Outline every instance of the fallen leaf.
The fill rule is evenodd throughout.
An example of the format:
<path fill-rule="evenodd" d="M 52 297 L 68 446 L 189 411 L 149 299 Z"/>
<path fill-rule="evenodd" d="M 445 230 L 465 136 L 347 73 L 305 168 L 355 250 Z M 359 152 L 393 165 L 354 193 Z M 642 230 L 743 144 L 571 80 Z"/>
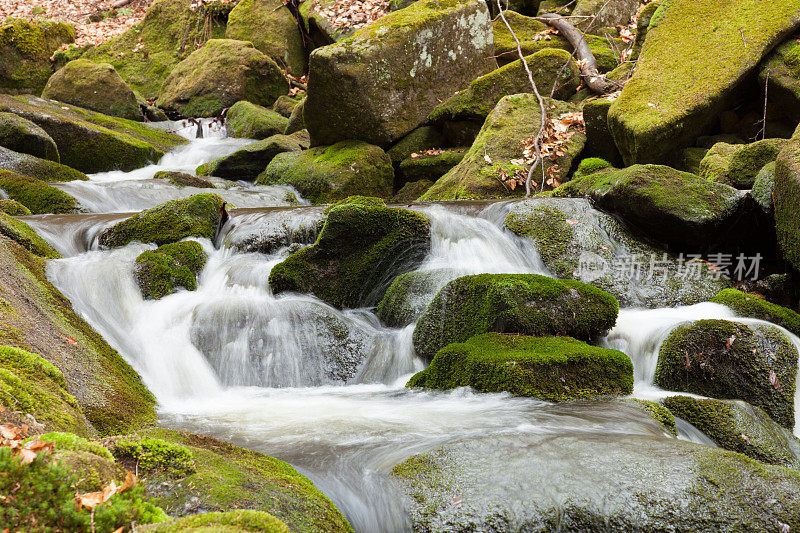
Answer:
<path fill-rule="evenodd" d="M 484 155 L 484 159 L 486 163 L 491 165 L 492 164 L 492 160 L 489 155 L 485 153 Z"/>
<path fill-rule="evenodd" d="M 782 385 L 777 377 L 777 376 L 773 370 L 769 370 L 769 381 L 770 383 L 776 390 L 781 391 L 783 390 Z"/>
<path fill-rule="evenodd" d="M 735 334 L 734 336 L 733 334 L 731 337 L 727 339 L 726 344 L 726 348 L 729 349 L 730 349 L 736 338 Z"/>

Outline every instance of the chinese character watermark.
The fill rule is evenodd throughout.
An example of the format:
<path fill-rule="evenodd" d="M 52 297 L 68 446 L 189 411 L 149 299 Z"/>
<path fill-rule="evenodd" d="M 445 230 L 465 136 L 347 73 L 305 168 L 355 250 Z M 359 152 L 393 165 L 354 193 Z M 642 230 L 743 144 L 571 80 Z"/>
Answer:
<path fill-rule="evenodd" d="M 705 277 L 713 279 L 729 278 L 736 281 L 757 280 L 763 256 L 759 253 L 749 256 L 741 253 L 737 255 L 721 253 L 710 254 L 705 258 L 699 254 L 681 254 L 672 257 L 666 253 L 659 254 L 618 254 L 612 261 L 590 251 L 583 251 L 580 256 L 575 276 L 582 281 L 590 282 L 606 276 L 619 279 L 640 280 L 663 280 L 672 277 L 683 280 L 699 280 Z"/>

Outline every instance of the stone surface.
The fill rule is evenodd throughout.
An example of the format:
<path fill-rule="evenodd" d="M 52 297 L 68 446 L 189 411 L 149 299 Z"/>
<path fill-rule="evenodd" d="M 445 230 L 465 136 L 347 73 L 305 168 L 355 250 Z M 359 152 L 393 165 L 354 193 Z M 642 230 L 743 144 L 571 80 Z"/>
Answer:
<path fill-rule="evenodd" d="M 39 94 L 52 73 L 49 59 L 58 48 L 75 40 L 76 35 L 74 27 L 69 24 L 37 20 L 26 20 L 9 18 L 0 23 L 0 93 L 30 93 Z"/>
<path fill-rule="evenodd" d="M 773 192 L 775 227 L 779 245 L 785 258 L 793 265 L 796 270 L 800 270 L 800 212 L 797 207 L 800 203 L 800 129 L 798 129 L 789 141 L 779 153 L 776 161 Z"/>
<path fill-rule="evenodd" d="M 240 101 L 230 107 L 226 115 L 226 131 L 229 137 L 240 138 L 263 139 L 278 134 L 283 134 L 288 124 L 288 119 L 273 110 L 245 101 Z"/>
<path fill-rule="evenodd" d="M 38 125 L 14 114 L 2 112 L 0 116 L 0 147 L 56 162 L 60 161 L 58 150 L 55 141 L 42 129 Z"/>
<path fill-rule="evenodd" d="M 2 147 L 0 147 L 0 169 L 14 172 L 39 179 L 46 182 L 66 182 L 76 180 L 82 180 L 84 181 L 89 179 L 86 175 L 65 165 L 23 153 L 19 153 Z"/>
<path fill-rule="evenodd" d="M 72 213 L 82 211 L 79 203 L 71 196 L 41 180 L 6 170 L 0 170 L 0 188 L 12 199 L 17 201 L 26 207 L 34 214 L 61 213 Z"/>
<path fill-rule="evenodd" d="M 202 165 L 196 169 L 197 175 L 214 176 L 234 180 L 255 180 L 267 167 L 276 155 L 286 152 L 298 152 L 308 148 L 309 144 L 307 137 L 299 134 L 291 135 L 274 135 L 246 146 L 226 156 L 220 157 Z"/>

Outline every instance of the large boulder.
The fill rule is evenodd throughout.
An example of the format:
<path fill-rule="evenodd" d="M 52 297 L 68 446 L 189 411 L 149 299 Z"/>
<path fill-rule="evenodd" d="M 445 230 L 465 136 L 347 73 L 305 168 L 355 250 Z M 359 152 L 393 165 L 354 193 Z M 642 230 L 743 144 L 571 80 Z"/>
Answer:
<path fill-rule="evenodd" d="M 12 113 L 1 112 L 0 117 L 0 147 L 56 162 L 60 161 L 57 147 L 55 141 L 42 129 L 34 123 Z"/>
<path fill-rule="evenodd" d="M 77 180 L 86 181 L 90 179 L 84 173 L 67 166 L 48 159 L 41 159 L 32 155 L 17 152 L 6 148 L 0 147 L 0 169 L 10 171 L 28 176 L 33 177 L 46 182 L 65 182 Z"/>
<path fill-rule="evenodd" d="M 50 58 L 62 45 L 73 42 L 76 36 L 74 27 L 68 24 L 48 21 L 13 19 L 9 18 L 0 25 L 0 93 L 33 93 L 38 95 L 51 75 Z"/>
<path fill-rule="evenodd" d="M 211 188 L 212 189 L 217 188 L 211 181 L 195 176 L 191 174 L 177 171 L 159 171 L 154 174 L 152 179 L 165 181 L 177 187 Z"/>
<path fill-rule="evenodd" d="M 436 389 L 450 389 L 467 386 L 482 392 L 508 392 L 515 395 L 533 397 L 549 401 L 563 401 L 612 395 L 629 394 L 633 387 L 633 366 L 628 356 L 617 350 L 595 347 L 568 337 L 533 337 L 487 333 L 470 338 L 467 342 L 450 344 L 438 351 L 428 367 L 411 378 L 406 386 Z"/>
<path fill-rule="evenodd" d="M 17 201 L 26 207 L 34 214 L 57 213 L 72 213 L 80 211 L 81 207 L 73 197 L 41 180 L 10 171 L 0 170 L 0 188 L 12 199 Z"/>
<path fill-rule="evenodd" d="M 184 116 L 206 117 L 217 115 L 240 100 L 246 100 L 258 105 L 269 106 L 280 96 L 286 93 L 289 87 L 285 77 L 276 63 L 248 42 L 229 39 L 212 39 L 176 66 L 164 82 L 157 104 L 169 112 Z"/>
<path fill-rule="evenodd" d="M 794 427 L 794 396 L 798 357 L 798 353 L 791 341 L 778 328 L 768 325 L 747 325 L 731 321 L 715 320 L 699 320 L 679 327 L 672 331 L 660 347 L 654 382 L 659 386 L 668 390 L 694 393 L 722 399 L 740 399 L 765 410 L 776 422 L 790 429 Z"/>
<path fill-rule="evenodd" d="M 523 141 L 534 135 L 541 123 L 541 113 L 537 98 L 532 94 L 518 94 L 504 97 L 489 115 L 471 147 L 460 163 L 439 179 L 420 199 L 425 201 L 524 196 L 525 188 L 512 178 L 518 175 L 523 181 L 529 169 L 524 161 Z M 566 142 L 560 155 L 545 158 L 544 165 L 547 175 L 559 183 L 565 180 L 574 159 L 583 147 L 585 135 L 575 131 L 571 138 Z M 554 100 L 552 114 L 557 118 L 560 114 L 577 111 L 577 106 Z M 535 176 L 538 188 L 541 174 L 538 170 Z"/>
<path fill-rule="evenodd" d="M 384 146 L 400 138 L 422 124 L 440 101 L 466 86 L 475 78 L 495 68 L 491 22 L 485 2 L 450 0 L 444 2 L 418 2 L 384 17 L 346 39 L 316 50 L 310 55 L 308 93 L 304 108 L 304 117 L 314 145 L 330 144 L 347 139 L 357 139 Z"/>
<path fill-rule="evenodd" d="M 86 417 L 101 434 L 112 434 L 124 432 L 155 422 L 155 399 L 141 382 L 140 377 L 108 343 L 74 311 L 70 303 L 47 279 L 45 259 L 31 254 L 20 245 L 0 236 L 0 264 L 4 273 L 0 280 L 0 336 L 4 344 L 20 348 L 39 355 L 54 365 L 63 374 L 67 390 L 75 399 Z"/>
<path fill-rule="evenodd" d="M 593 33 L 603 28 L 614 28 L 618 26 L 628 26 L 632 18 L 636 14 L 640 4 L 638 0 L 620 0 L 609 2 L 605 0 L 578 0 L 571 14 L 576 20 L 576 27 L 587 33 Z"/>
<path fill-rule="evenodd" d="M 218 177 L 233 180 L 255 180 L 267 167 L 276 155 L 286 152 L 299 152 L 309 147 L 308 136 L 296 133 L 292 135 L 273 135 L 262 140 L 250 144 L 228 155 L 213 160 L 200 166 L 196 170 L 198 175 Z"/>
<path fill-rule="evenodd" d="M 395 180 L 396 185 L 404 184 L 410 182 L 426 179 L 432 181 L 436 181 L 462 161 L 466 154 L 466 149 L 455 149 L 451 150 L 444 150 L 439 153 L 425 154 L 417 154 L 401 161 L 397 168 L 397 176 Z"/>
<path fill-rule="evenodd" d="M 414 322 L 421 317 L 435 296 L 443 286 L 459 276 L 456 270 L 444 268 L 440 269 L 414 271 L 408 272 L 396 277 L 391 284 L 376 309 L 378 317 L 388 326 L 397 328 L 405 326 Z"/>
<path fill-rule="evenodd" d="M 766 165 L 775 161 L 780 150 L 786 143 L 787 139 L 765 139 L 748 144 L 730 144 L 722 142 L 714 144 L 701 161 L 699 167 L 699 175 L 709 180 L 727 184 L 740 189 L 752 189 L 759 171 Z"/>
<path fill-rule="evenodd" d="M 414 347 L 418 356 L 430 361 L 438 351 L 449 344 L 463 342 L 475 335 L 488 332 L 509 333 L 537 336 L 566 335 L 585 341 L 598 337 L 615 325 L 619 305 L 614 297 L 592 286 L 572 280 L 559 280 L 532 274 L 480 274 L 460 277 L 448 283 L 437 294 L 417 323 L 413 336 Z"/>
<path fill-rule="evenodd" d="M 792 310 L 768 301 L 762 297 L 753 294 L 749 294 L 732 288 L 726 288 L 709 301 L 724 305 L 736 312 L 740 316 L 760 319 L 774 323 L 800 336 L 800 314 Z"/>
<path fill-rule="evenodd" d="M 34 229 L 24 222 L 18 219 L 8 210 L 0 211 L 0 234 L 16 242 L 33 254 L 46 259 L 55 259 L 61 257 L 59 253 L 54 249 L 42 238 L 38 235 Z M 25 212 L 18 213 L 18 215 L 27 215 L 32 214 L 27 208 Z M 24 209 L 25 209 L 21 204 L 17 204 Z"/>
<path fill-rule="evenodd" d="M 137 122 L 110 116 L 67 104 L 62 104 L 27 95 L 16 96 L 0 95 L 0 111 L 11 112 L 37 124 L 55 141 L 59 151 L 61 163 L 83 172 L 90 173 L 114 170 L 132 170 L 157 161 L 167 151 L 188 141 L 178 135 Z"/>
<path fill-rule="evenodd" d="M 343 199 L 349 196 L 358 195 L 387 198 L 392 194 L 394 171 L 389 157 L 380 147 L 359 141 L 342 141 L 330 146 L 313 148 L 301 151 L 285 151 L 274 156 L 268 166 L 257 178 L 257 183 L 264 185 L 290 185 L 296 188 L 302 196 L 316 203 L 325 203 Z"/>
<path fill-rule="evenodd" d="M 766 165 L 759 171 L 755 178 L 752 189 L 750 194 L 763 214 L 768 216 L 773 215 L 774 210 L 773 189 L 774 191 L 776 163 L 774 162 Z"/>
<path fill-rule="evenodd" d="M 674 396 L 661 400 L 663 404 L 676 416 L 690 423 L 709 437 L 720 447 L 746 455 L 765 463 L 785 466 L 797 469 L 800 465 L 800 441 L 787 429 L 777 424 L 761 409 L 740 400 L 697 399 L 686 396 Z"/>
<path fill-rule="evenodd" d="M 174 292 L 180 287 L 190 290 L 196 290 L 197 286 L 196 277 L 205 265 L 207 258 L 202 246 L 197 241 L 187 241 L 162 245 L 155 250 L 145 251 L 136 258 L 134 270 L 134 276 L 145 299 L 159 299 Z"/>
<path fill-rule="evenodd" d="M 395 166 L 412 155 L 426 150 L 440 148 L 445 146 L 446 141 L 443 135 L 436 127 L 430 126 L 422 126 L 415 129 L 398 141 L 390 148 L 386 151 Z"/>
<path fill-rule="evenodd" d="M 177 200 L 173 200 L 143 211 L 104 230 L 98 238 L 99 244 L 106 247 L 114 247 L 123 246 L 131 242 L 154 243 L 160 246 L 178 241 L 189 236 L 193 236 L 212 239 L 219 225 L 221 211 L 224 203 L 221 197 L 213 193 L 204 193 Z"/>
<path fill-rule="evenodd" d="M 738 87 L 754 70 L 767 53 L 800 25 L 800 0 L 769 2 L 769 17 L 764 16 L 763 0 L 727 0 L 721 10 L 719 0 L 672 0 L 662 6 L 651 22 L 635 72 L 610 110 L 608 117 L 610 128 L 626 164 L 663 162 L 674 149 L 692 145 L 696 138 L 712 127 L 720 112 L 733 103 Z"/>
<path fill-rule="evenodd" d="M 289 8 L 279 0 L 242 0 L 229 12 L 225 38 L 252 42 L 255 47 L 296 76 L 302 76 L 305 72 L 307 62 L 303 40 L 298 24 Z"/>
<path fill-rule="evenodd" d="M 239 138 L 262 139 L 278 134 L 283 134 L 288 124 L 288 119 L 275 111 L 246 101 L 240 101 L 230 107 L 226 115 L 226 132 L 229 137 Z"/>
<path fill-rule="evenodd" d="M 42 93 L 42 98 L 57 100 L 105 114 L 142 122 L 144 117 L 134 92 L 117 73 L 113 66 L 107 63 L 96 63 L 83 59 L 77 59 L 68 63 L 50 77 Z"/>
<path fill-rule="evenodd" d="M 634 228 L 659 241 L 682 252 L 688 252 L 707 249 L 712 246 L 723 246 L 763 244 L 764 240 L 753 205 L 745 194 L 725 184 L 712 182 L 695 175 L 678 171 L 666 166 L 652 165 L 636 165 L 621 170 L 609 169 L 573 179 L 554 191 L 554 196 L 589 196 L 596 206 L 617 216 Z"/>
<path fill-rule="evenodd" d="M 761 86 L 767 86 L 767 93 L 770 101 L 785 114 L 791 121 L 800 122 L 800 45 L 795 38 L 791 38 L 775 48 L 772 52 L 761 64 L 759 68 L 759 81 Z"/>
<path fill-rule="evenodd" d="M 797 207 L 800 203 L 800 129 L 799 127 L 790 140 L 779 153 L 776 161 L 773 191 L 773 204 L 776 232 L 779 244 L 784 256 L 796 270 L 800 270 L 800 211 Z"/>
<path fill-rule="evenodd" d="M 273 268 L 269 277 L 269 284 L 274 293 L 289 291 L 311 293 L 333 306 L 354 308 L 378 303 L 392 280 L 401 273 L 411 270 L 421 262 L 430 248 L 430 222 L 423 215 L 411 211 L 355 202 L 349 202 L 335 207 L 330 211 L 321 232 L 313 245 L 296 252 Z"/>

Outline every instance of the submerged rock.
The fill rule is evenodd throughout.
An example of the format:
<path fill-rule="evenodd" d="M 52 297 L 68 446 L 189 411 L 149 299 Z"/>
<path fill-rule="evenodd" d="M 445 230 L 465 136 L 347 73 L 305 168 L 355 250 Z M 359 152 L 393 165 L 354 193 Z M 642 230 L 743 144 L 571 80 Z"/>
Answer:
<path fill-rule="evenodd" d="M 416 321 L 425 311 L 435 296 L 443 286 L 457 276 L 454 270 L 448 269 L 438 269 L 434 270 L 413 271 L 402 274 L 394 279 L 377 307 L 377 315 L 385 324 L 391 327 L 403 327 Z"/>
<path fill-rule="evenodd" d="M 315 244 L 296 252 L 273 268 L 269 277 L 269 284 L 274 293 L 289 291 L 310 293 L 336 307 L 358 307 L 378 304 L 391 281 L 398 275 L 415 268 L 423 259 L 430 247 L 430 223 L 424 215 L 407 210 L 345 202 L 331 210 Z"/>
<path fill-rule="evenodd" d="M 105 63 L 96 63 L 83 59 L 77 59 L 68 63 L 50 77 L 42 93 L 42 98 L 56 100 L 109 115 L 142 122 L 144 118 L 133 90 L 121 78 L 112 65 Z"/>
<path fill-rule="evenodd" d="M 283 134 L 288 124 L 288 119 L 273 110 L 242 100 L 231 106 L 226 115 L 226 132 L 229 137 L 239 138 L 262 139 L 278 134 Z"/>
<path fill-rule="evenodd" d="M 27 20 L 8 18 L 0 26 L 0 92 L 13 94 L 26 93 L 39 94 L 52 74 L 50 67 L 50 57 L 64 44 L 74 42 L 76 35 L 74 27 L 70 24 L 38 20 Z"/>
<path fill-rule="evenodd" d="M 60 160 L 58 151 L 55 141 L 42 129 L 34 123 L 12 113 L 2 112 L 0 116 L 0 147 L 58 163 Z"/>
<path fill-rule="evenodd" d="M 629 394 L 633 387 L 633 366 L 630 359 L 620 351 L 592 346 L 568 337 L 533 337 L 487 333 L 470 338 L 467 342 L 450 344 L 438 351 L 428 367 L 411 378 L 406 386 L 439 389 L 449 389 L 468 386 L 482 392 L 508 392 L 515 395 L 533 397 L 549 401 L 562 401 L 611 395 Z"/>
<path fill-rule="evenodd" d="M 794 393 L 797 370 L 798 352 L 788 338 L 777 327 L 766 325 L 747 325 L 727 320 L 698 320 L 674 329 L 660 347 L 654 382 L 666 390 L 688 392 L 723 399 L 740 399 L 763 409 L 778 423 L 788 428 L 794 428 Z"/>
<path fill-rule="evenodd" d="M 72 213 L 80 211 L 81 207 L 73 197 L 39 179 L 0 169 L 0 188 L 12 199 L 17 201 L 26 207 L 34 214 L 59 213 Z"/>
<path fill-rule="evenodd" d="M 20 153 L 4 148 L 0 146 L 0 169 L 10 171 L 28 176 L 33 177 L 45 182 L 66 182 L 76 180 L 81 180 L 85 181 L 90 179 L 85 174 L 72 168 L 50 160 L 43 159 L 24 153 Z"/>
<path fill-rule="evenodd" d="M 213 188 L 217 188 L 214 184 L 207 180 L 186 173 L 174 171 L 160 171 L 153 174 L 153 179 L 158 180 L 163 180 L 178 187 Z"/>
<path fill-rule="evenodd" d="M 481 274 L 461 277 L 450 282 L 440 290 L 417 323 L 413 336 L 414 347 L 417 355 L 426 360 L 432 359 L 437 351 L 449 344 L 463 342 L 475 335 L 488 332 L 509 333 L 537 336 L 564 335 L 586 340 L 597 337 L 614 326 L 619 306 L 614 297 L 592 286 L 571 280 L 558 280 L 534 274 Z"/>
<path fill-rule="evenodd" d="M 315 50 L 310 56 L 308 94 L 304 107 L 304 119 L 314 145 L 325 145 L 348 139 L 356 139 L 382 146 L 399 139 L 423 123 L 440 100 L 465 87 L 475 78 L 495 68 L 491 23 L 485 2 L 449 0 L 444 2 L 417 2 L 404 9 L 390 14 L 338 43 Z"/>
<path fill-rule="evenodd" d="M 205 265 L 207 258 L 202 246 L 198 242 L 192 241 L 165 244 L 154 250 L 145 251 L 136 258 L 134 270 L 134 276 L 145 299 L 156 300 L 174 292 L 180 287 L 190 290 L 196 290 L 197 286 L 196 277 Z"/>
<path fill-rule="evenodd" d="M 214 176 L 234 180 L 246 180 L 251 181 L 256 180 L 278 154 L 286 152 L 299 152 L 309 147 L 308 137 L 299 132 L 291 135 L 273 135 L 262 140 L 250 144 L 228 155 L 213 160 L 200 166 L 196 170 L 198 175 Z"/>

